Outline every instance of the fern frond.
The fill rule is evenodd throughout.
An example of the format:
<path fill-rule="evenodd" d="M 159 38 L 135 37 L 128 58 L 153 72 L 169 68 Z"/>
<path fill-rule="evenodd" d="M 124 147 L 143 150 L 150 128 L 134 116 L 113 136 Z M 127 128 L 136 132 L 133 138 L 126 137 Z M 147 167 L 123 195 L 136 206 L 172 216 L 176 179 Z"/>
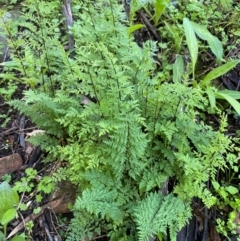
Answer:
<path fill-rule="evenodd" d="M 171 240 L 175 240 L 177 230 L 179 230 L 186 224 L 188 220 L 191 216 L 191 211 L 189 207 L 187 208 L 183 201 L 177 198 L 170 194 L 164 197 L 157 193 L 150 193 L 145 199 L 140 202 L 134 211 L 134 215 L 136 219 L 137 226 L 139 237 L 138 241 L 145 241 L 152 237 L 161 233 L 166 235 L 167 230 L 167 226 L 172 228 L 171 233 L 172 231 Z"/>

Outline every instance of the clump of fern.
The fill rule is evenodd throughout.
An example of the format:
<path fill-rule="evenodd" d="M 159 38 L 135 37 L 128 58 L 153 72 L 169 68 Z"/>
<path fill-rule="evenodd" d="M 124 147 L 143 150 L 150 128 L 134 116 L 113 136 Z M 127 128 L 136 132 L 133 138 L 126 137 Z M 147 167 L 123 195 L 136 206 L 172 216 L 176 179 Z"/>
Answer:
<path fill-rule="evenodd" d="M 36 1 L 36 5 L 29 6 L 28 14 L 25 14 L 21 26 L 25 26 L 26 30 L 21 41 L 28 46 L 23 50 L 20 45 L 12 36 L 11 42 L 19 46 L 13 54 L 12 64 L 18 63 L 19 77 L 28 82 L 32 89 L 24 92 L 24 99 L 11 102 L 14 106 L 27 115 L 40 128 L 46 130 L 46 134 L 30 138 L 32 142 L 48 151 L 52 158 L 67 162 L 67 168 L 58 170 L 60 175 L 78 186 L 80 193 L 73 209 L 74 217 L 69 228 L 68 240 L 78 240 L 84 237 L 106 232 L 111 240 L 145 240 L 152 236 L 167 237 L 167 229 L 173 241 L 177 232 L 183 227 L 191 216 L 190 204 L 193 197 L 200 197 L 207 206 L 215 204 L 215 199 L 206 187 L 207 180 L 214 179 L 217 170 L 228 165 L 227 153 L 234 151 L 232 140 L 224 135 L 226 124 L 226 118 L 223 114 L 220 130 L 214 130 L 203 122 L 199 116 L 210 106 L 201 89 L 190 87 L 186 81 L 179 83 L 170 83 L 169 77 L 156 72 L 155 54 L 157 50 L 155 42 L 148 41 L 140 48 L 128 34 L 127 23 L 122 6 L 110 0 L 84 1 L 76 0 L 73 5 L 74 25 L 70 30 L 75 40 L 75 48 L 71 56 L 63 47 L 63 39 L 58 35 L 52 35 L 52 28 L 46 27 L 51 15 L 43 16 L 41 10 L 48 3 L 57 13 L 56 2 Z M 174 180 L 176 184 L 172 193 L 168 193 L 167 185 L 169 179 Z M 41 18 L 41 24 L 36 27 L 35 10 Z M 13 74 L 16 68 L 6 64 L 8 74 Z M 56 27 L 61 25 L 61 21 L 54 20 Z"/>

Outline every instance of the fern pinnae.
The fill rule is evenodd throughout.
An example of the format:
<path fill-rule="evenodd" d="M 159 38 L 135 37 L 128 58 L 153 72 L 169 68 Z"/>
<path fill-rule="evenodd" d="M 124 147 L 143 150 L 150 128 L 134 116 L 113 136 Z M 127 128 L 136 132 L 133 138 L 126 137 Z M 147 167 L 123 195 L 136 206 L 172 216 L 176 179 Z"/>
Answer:
<path fill-rule="evenodd" d="M 97 31 L 96 27 L 92 14 L 90 10 L 90 4 L 88 1 L 87 5 L 88 7 L 87 12 L 90 17 L 92 25 L 94 30 L 93 33 L 95 36 L 97 40 L 97 43 L 101 43 L 101 40 L 97 33 L 99 32 Z M 103 61 L 104 59 L 104 57 L 102 52 L 100 50 L 100 54 L 102 58 Z M 108 80 L 109 78 L 108 73 L 106 73 L 107 77 Z M 95 2 L 94 4 L 96 4 Z"/>
<path fill-rule="evenodd" d="M 38 2 L 36 4 L 38 12 L 38 15 L 37 15 L 39 19 L 40 29 L 42 36 L 42 41 L 43 47 L 45 51 L 44 51 L 46 58 L 46 63 L 48 67 L 48 72 L 50 72 L 50 67 L 48 55 L 47 50 L 45 38 L 43 31 L 43 25 L 42 23 L 43 19 L 41 18 L 39 9 Z M 51 74 L 52 73 L 49 73 L 49 78 L 51 87 L 51 91 L 54 98 L 55 95 L 55 92 L 52 79 Z"/>
<path fill-rule="evenodd" d="M 113 22 L 114 31 L 115 37 L 117 37 L 116 26 L 114 12 L 112 4 L 112 0 L 109 0 L 110 4 L 109 3 L 111 11 L 113 20 L 112 22 Z"/>
<path fill-rule="evenodd" d="M 9 28 L 7 23 L 4 18 L 3 16 L 2 19 L 1 18 L 5 31 L 7 32 L 8 40 L 12 45 L 14 52 L 14 53 L 17 57 L 20 63 L 23 73 L 20 74 L 23 74 L 25 78 L 26 76 L 27 78 L 29 77 L 26 70 L 24 63 L 23 58 L 20 54 L 18 49 L 18 45 L 17 47 L 15 40 L 14 42 L 14 35 L 13 37 L 12 32 Z"/>

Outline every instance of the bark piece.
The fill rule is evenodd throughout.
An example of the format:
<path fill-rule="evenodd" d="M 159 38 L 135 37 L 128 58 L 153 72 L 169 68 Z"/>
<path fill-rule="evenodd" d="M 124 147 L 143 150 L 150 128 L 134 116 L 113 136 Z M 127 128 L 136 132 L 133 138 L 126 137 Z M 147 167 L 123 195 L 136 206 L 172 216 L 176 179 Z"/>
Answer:
<path fill-rule="evenodd" d="M 3 175 L 8 174 L 9 174 L 20 169 L 20 168 L 23 164 L 23 161 L 20 155 L 16 153 L 14 154 L 0 158 L 0 179 Z"/>
<path fill-rule="evenodd" d="M 60 181 L 62 182 L 58 183 L 55 191 L 53 194 L 51 199 L 54 200 L 56 199 L 61 200 L 58 204 L 54 206 L 54 212 L 58 214 L 61 213 L 69 213 L 70 211 L 68 206 L 74 204 L 76 199 L 77 193 L 77 188 L 69 181 Z"/>

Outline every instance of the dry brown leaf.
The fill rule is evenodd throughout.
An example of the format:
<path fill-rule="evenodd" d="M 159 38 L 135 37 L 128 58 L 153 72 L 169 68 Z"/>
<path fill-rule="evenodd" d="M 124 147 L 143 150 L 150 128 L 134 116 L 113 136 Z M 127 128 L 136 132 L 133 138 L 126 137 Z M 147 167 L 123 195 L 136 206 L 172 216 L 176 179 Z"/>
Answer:
<path fill-rule="evenodd" d="M 45 130 L 35 130 L 29 133 L 26 133 L 27 138 L 28 137 L 31 136 L 35 136 L 39 134 L 44 134 L 45 132 Z"/>

